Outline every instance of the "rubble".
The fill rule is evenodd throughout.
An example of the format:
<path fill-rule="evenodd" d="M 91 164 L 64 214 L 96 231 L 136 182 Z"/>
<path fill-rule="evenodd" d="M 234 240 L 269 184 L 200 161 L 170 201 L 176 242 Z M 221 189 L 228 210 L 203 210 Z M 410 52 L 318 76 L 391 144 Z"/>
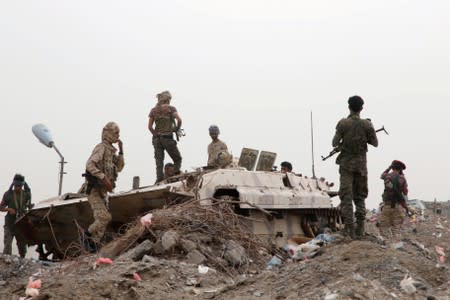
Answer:
<path fill-rule="evenodd" d="M 72 260 L 51 263 L 5 255 L 0 256 L 0 299 L 18 299 L 24 296 L 30 277 L 42 280 L 42 285 L 38 289 L 40 299 L 249 299 L 448 299 L 448 290 L 450 282 L 449 261 L 440 259 L 447 256 L 450 248 L 450 226 L 445 217 L 426 216 L 423 221 L 418 222 L 415 233 L 406 223 L 401 240 L 390 244 L 381 244 L 375 239 L 368 238 L 358 241 L 341 240 L 336 233 L 305 240 L 297 239 L 303 247 L 314 245 L 321 240 L 320 251 L 306 260 L 295 260 L 285 250 L 273 249 L 271 245 L 246 232 L 240 217 L 224 207 L 213 212 L 190 203 L 184 205 L 153 211 L 151 224 L 141 224 L 139 219 L 128 227 L 128 231 L 104 247 L 115 257 L 112 264 L 103 264 L 95 269 L 91 268 L 102 255 L 85 255 Z M 377 228 L 369 222 L 367 227 L 369 236 L 378 236 Z M 434 235 L 436 224 L 441 224 L 444 228 L 440 238 Z M 390 247 L 396 243 L 402 247 Z"/>

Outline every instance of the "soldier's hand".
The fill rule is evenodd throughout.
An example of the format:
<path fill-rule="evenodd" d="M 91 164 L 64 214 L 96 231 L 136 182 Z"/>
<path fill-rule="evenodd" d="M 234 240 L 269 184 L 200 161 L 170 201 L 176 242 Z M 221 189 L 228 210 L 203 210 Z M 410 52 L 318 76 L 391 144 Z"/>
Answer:
<path fill-rule="evenodd" d="M 105 188 L 108 192 L 112 192 L 113 186 L 112 188 L 112 184 L 111 182 L 107 176 L 105 176 L 102 181 Z"/>
<path fill-rule="evenodd" d="M 119 151 L 122 152 L 123 152 L 123 142 L 119 139 L 118 140 Z"/>
<path fill-rule="evenodd" d="M 11 215 L 15 215 L 16 214 L 16 210 L 13 208 L 7 208 L 9 214 Z"/>

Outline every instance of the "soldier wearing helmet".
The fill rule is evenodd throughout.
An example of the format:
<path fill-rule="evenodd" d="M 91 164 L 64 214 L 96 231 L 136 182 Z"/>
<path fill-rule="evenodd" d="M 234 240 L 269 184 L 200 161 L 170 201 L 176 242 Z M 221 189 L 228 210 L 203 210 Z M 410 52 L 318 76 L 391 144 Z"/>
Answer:
<path fill-rule="evenodd" d="M 360 118 L 360 112 L 362 111 L 364 102 L 360 96 L 353 96 L 348 99 L 348 106 L 350 113 L 348 117 L 340 120 L 337 125 L 335 134 L 332 141 L 332 146 L 341 148 L 335 163 L 339 165 L 340 181 L 339 195 L 341 202 L 341 211 L 345 225 L 344 230 L 344 235 L 354 238 L 354 237 L 361 238 L 365 232 L 364 226 L 365 218 L 365 200 L 368 194 L 367 180 L 367 161 L 366 156 L 368 143 L 377 148 L 378 144 L 376 133 L 372 124 L 369 120 Z M 355 204 L 356 232 L 354 228 L 353 203 Z"/>
<path fill-rule="evenodd" d="M 84 246 L 89 250 L 96 250 L 96 247 L 100 242 L 111 219 L 111 215 L 108 210 L 105 204 L 105 200 L 107 193 L 112 191 L 115 186 L 115 182 L 119 173 L 125 165 L 123 153 L 123 142 L 119 139 L 120 133 L 119 126 L 114 122 L 108 122 L 104 127 L 102 131 L 102 142 L 96 145 L 86 164 L 86 171 L 88 183 L 88 201 L 91 207 L 94 217 L 94 221 L 85 233 L 90 239 L 88 244 L 84 242 Z M 117 155 L 117 149 L 112 145 L 117 143 L 119 150 Z"/>
<path fill-rule="evenodd" d="M 208 153 L 208 157 L 207 166 L 214 168 L 222 167 L 227 164 L 231 161 L 230 157 L 232 156 L 228 154 L 228 149 L 226 144 L 218 138 L 220 131 L 218 125 L 211 125 L 209 128 L 209 134 L 212 140 L 207 149 Z"/>
<path fill-rule="evenodd" d="M 22 174 L 15 174 L 13 181 L 8 191 L 5 192 L 0 205 L 0 211 L 6 212 L 4 227 L 4 245 L 3 254 L 7 254 L 11 255 L 12 251 L 12 243 L 15 236 L 20 257 L 24 258 L 27 251 L 27 247 L 25 239 L 20 233 L 16 231 L 16 227 L 15 223 L 18 218 L 22 216 L 32 207 L 31 200 L 31 191 Z"/>
<path fill-rule="evenodd" d="M 165 151 L 167 152 L 174 162 L 174 173 L 179 175 L 181 166 L 182 158 L 176 143 L 173 137 L 173 133 L 180 129 L 182 124 L 182 121 L 175 107 L 170 105 L 171 95 L 169 91 L 163 91 L 157 95 L 157 103 L 151 110 L 149 114 L 148 128 L 152 135 L 152 143 L 154 147 L 154 154 L 156 165 L 156 182 L 161 182 L 164 178 L 164 174 L 163 170 Z"/>

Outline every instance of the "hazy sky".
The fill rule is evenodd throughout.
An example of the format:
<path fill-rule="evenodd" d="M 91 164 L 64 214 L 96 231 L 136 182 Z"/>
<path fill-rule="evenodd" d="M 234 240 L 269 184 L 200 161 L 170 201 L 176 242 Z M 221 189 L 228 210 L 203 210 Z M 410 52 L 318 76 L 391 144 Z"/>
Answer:
<path fill-rule="evenodd" d="M 0 189 L 6 192 L 16 171 L 24 174 L 33 191 L 33 202 L 56 195 L 58 190 L 59 158 L 54 150 L 41 145 L 31 132 L 32 124 L 43 123 L 50 128 L 56 144 L 67 160 L 62 192 L 75 192 L 81 184 L 86 161 L 95 145 L 100 142 L 101 129 L 106 122 L 113 120 L 120 124 L 126 162 L 125 170 L 119 175 L 118 190 L 130 189 L 134 175 L 140 175 L 142 185 L 152 184 L 156 178 L 151 137 L 147 129 L 148 114 L 155 101 L 155 93 L 168 89 L 173 94 L 172 104 L 176 106 L 183 120 L 186 135 L 179 144 L 183 159 L 182 169 L 186 170 L 206 164 L 209 124 L 218 124 L 222 132 L 221 138 L 237 157 L 243 147 L 278 152 L 277 165 L 283 160 L 291 161 L 296 172 L 311 176 L 310 111 L 314 115 L 315 166 L 316 174 L 338 184 L 338 168 L 333 159 L 322 162 L 319 156 L 329 154 L 336 123 L 348 114 L 347 98 L 356 93 L 366 101 L 361 117 L 371 118 L 376 128 L 385 126 L 390 135 L 379 135 L 379 148 L 370 147 L 368 155 L 369 183 L 368 207 L 375 207 L 380 200 L 383 186 L 379 176 L 393 159 L 403 160 L 407 164 L 406 174 L 410 188 L 410 198 L 450 200 L 449 187 L 450 143 L 448 136 L 450 104 L 450 3 L 446 1 L 230 1 L 10 1 L 2 0 L 0 4 L 0 87 L 2 151 L 0 157 Z"/>

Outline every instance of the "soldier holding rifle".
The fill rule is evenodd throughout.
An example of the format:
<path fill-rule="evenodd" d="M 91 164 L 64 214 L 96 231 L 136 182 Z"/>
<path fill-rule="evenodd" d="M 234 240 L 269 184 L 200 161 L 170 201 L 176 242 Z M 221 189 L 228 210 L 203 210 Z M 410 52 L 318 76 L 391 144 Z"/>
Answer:
<path fill-rule="evenodd" d="M 364 228 L 365 216 L 365 200 L 368 194 L 368 188 L 367 165 L 366 154 L 368 150 L 367 145 L 368 144 L 378 147 L 378 141 L 375 130 L 370 120 L 360 118 L 360 112 L 362 111 L 364 102 L 360 96 L 353 96 L 348 99 L 348 105 L 350 112 L 348 117 L 340 120 L 336 127 L 336 132 L 332 141 L 332 146 L 339 149 L 339 154 L 335 163 L 339 165 L 340 181 L 339 195 L 341 202 L 341 211 L 344 223 L 344 235 L 353 238 L 361 238 L 365 232 Z M 355 214 L 356 220 L 356 228 L 354 228 L 353 205 L 353 201 L 356 208 Z"/>

